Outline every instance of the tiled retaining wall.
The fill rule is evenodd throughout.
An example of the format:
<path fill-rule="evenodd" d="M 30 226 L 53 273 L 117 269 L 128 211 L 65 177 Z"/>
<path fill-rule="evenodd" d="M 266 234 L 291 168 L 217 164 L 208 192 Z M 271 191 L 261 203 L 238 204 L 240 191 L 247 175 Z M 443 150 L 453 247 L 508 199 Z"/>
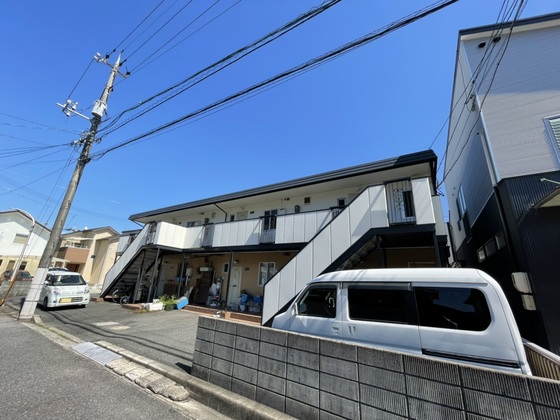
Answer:
<path fill-rule="evenodd" d="M 200 316 L 192 368 L 193 375 L 297 418 L 314 419 L 390 419 L 411 418 L 434 419 L 560 419 L 560 383 L 543 379 L 503 373 L 353 345 L 267 328 Z"/>

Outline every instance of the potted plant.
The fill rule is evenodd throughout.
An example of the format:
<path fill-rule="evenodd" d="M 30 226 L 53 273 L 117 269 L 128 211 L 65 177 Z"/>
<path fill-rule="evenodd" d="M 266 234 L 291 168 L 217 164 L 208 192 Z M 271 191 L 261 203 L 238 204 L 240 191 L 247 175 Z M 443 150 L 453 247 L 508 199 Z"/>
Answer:
<path fill-rule="evenodd" d="M 161 303 L 163 304 L 164 310 L 174 310 L 176 307 L 177 300 L 175 296 L 173 294 L 172 296 L 166 295 L 162 295 L 160 298 Z"/>

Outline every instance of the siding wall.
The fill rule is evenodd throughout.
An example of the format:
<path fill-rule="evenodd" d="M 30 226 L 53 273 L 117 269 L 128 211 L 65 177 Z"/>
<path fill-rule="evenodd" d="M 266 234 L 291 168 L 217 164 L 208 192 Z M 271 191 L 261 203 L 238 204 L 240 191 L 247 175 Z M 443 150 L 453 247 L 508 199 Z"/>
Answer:
<path fill-rule="evenodd" d="M 560 418 L 560 382 L 442 362 L 431 359 L 359 346 L 266 328 L 200 316 L 193 360 L 192 375 L 297 418 L 314 419 L 438 418 L 455 419 L 474 418 L 513 419 L 549 419 Z"/>
<path fill-rule="evenodd" d="M 485 77 L 479 76 L 476 82 L 477 95 L 480 101 L 484 100 L 483 111 L 483 119 L 501 178 L 505 178 L 560 169 L 556 150 L 546 132 L 542 118 L 560 114 L 560 109 L 558 104 L 560 68 L 557 63 L 560 52 L 560 28 L 557 21 L 556 25 L 538 29 L 520 26 L 512 35 L 508 42 L 507 30 L 501 34 L 501 39 L 498 43 L 488 42 L 485 48 L 479 48 L 480 41 L 488 41 L 488 33 L 482 34 L 478 37 L 464 42 L 465 49 L 471 71 L 477 68 L 484 54 L 492 50 L 489 61 L 494 65 L 488 67 Z M 498 61 L 499 65 L 497 72 L 494 67 Z M 503 52 L 507 42 L 507 51 Z"/>

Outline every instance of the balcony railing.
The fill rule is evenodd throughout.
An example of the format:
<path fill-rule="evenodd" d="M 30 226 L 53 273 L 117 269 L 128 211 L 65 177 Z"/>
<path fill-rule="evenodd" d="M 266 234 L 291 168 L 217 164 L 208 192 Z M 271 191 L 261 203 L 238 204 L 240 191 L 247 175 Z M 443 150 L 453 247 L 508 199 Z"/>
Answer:
<path fill-rule="evenodd" d="M 164 245 L 181 249 L 190 249 L 203 247 L 254 246 L 261 244 L 278 244 L 307 243 L 320 231 L 349 207 L 347 206 L 314 211 L 279 215 L 269 215 L 256 219 L 249 219 L 192 227 L 186 227 L 163 222 L 159 222 L 153 244 Z M 428 223 L 432 224 L 436 222 L 428 178 L 425 179 L 405 180 L 389 183 L 384 186 L 376 186 L 379 194 L 365 202 L 361 199 L 359 206 L 367 206 L 363 210 L 370 213 L 370 217 L 384 217 L 389 226 L 405 224 Z M 352 215 L 357 210 L 351 210 L 347 217 L 351 224 L 363 223 L 359 220 L 353 220 Z"/>

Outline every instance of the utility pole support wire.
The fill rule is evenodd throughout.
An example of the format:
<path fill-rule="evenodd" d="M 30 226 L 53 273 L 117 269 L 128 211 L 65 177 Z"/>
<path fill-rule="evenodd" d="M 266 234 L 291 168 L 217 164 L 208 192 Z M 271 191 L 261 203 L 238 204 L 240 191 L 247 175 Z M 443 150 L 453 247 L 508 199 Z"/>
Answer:
<path fill-rule="evenodd" d="M 85 136 L 81 153 L 70 181 L 47 243 L 41 258 L 36 272 L 18 318 L 20 320 L 31 320 L 37 305 L 41 290 L 44 284 L 52 259 L 59 248 L 62 231 L 70 209 L 85 166 L 91 159 L 89 153 L 96 136 L 101 120 L 105 113 L 107 108 L 107 102 L 120 66 L 120 54 L 112 68 L 112 69 L 107 83 L 99 100 L 96 101 L 92 112 L 91 125 L 89 132 Z"/>

